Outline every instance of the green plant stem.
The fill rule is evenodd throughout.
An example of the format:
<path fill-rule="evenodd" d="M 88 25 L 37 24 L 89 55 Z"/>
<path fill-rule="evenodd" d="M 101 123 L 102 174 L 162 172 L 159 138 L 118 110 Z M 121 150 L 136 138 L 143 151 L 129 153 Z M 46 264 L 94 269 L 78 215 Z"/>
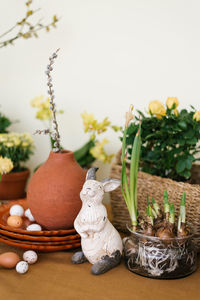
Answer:
<path fill-rule="evenodd" d="M 178 221 L 178 231 L 181 231 L 181 225 L 184 224 L 185 224 L 186 220 L 186 210 L 185 205 L 186 197 L 186 193 L 184 192 L 181 199 L 180 207 L 180 211 Z"/>
<path fill-rule="evenodd" d="M 131 158 L 130 169 L 130 176 L 129 185 L 128 182 L 126 171 L 126 142 L 127 128 L 124 129 L 123 137 L 122 142 L 122 164 L 121 187 L 123 196 L 127 205 L 128 210 L 131 218 L 132 228 L 133 226 L 133 231 L 135 231 L 137 227 L 137 176 L 138 172 L 139 162 L 141 143 L 141 123 L 140 126 L 133 143 Z"/>

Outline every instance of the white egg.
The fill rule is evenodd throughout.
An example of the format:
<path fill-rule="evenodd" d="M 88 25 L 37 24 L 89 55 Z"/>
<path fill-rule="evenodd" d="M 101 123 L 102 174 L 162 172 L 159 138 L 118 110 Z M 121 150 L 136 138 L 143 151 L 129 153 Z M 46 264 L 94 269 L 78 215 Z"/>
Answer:
<path fill-rule="evenodd" d="M 22 206 L 17 204 L 15 205 L 13 205 L 10 209 L 9 214 L 10 212 L 10 216 L 18 216 L 22 217 L 24 214 L 24 210 Z"/>
<path fill-rule="evenodd" d="M 28 263 L 25 261 L 21 261 L 17 263 L 16 268 L 17 273 L 21 274 L 25 274 L 28 270 L 29 266 L 28 268 Z"/>
<path fill-rule="evenodd" d="M 36 263 L 36 262 L 38 258 L 37 253 L 35 251 L 29 250 L 25 252 L 24 251 L 23 257 L 24 261 L 28 262 L 28 264 L 32 264 Z"/>
<path fill-rule="evenodd" d="M 32 222 L 36 221 L 35 220 L 30 210 L 31 209 L 26 209 L 25 214 L 26 217 Z"/>
<path fill-rule="evenodd" d="M 38 224 L 33 224 L 29 225 L 26 229 L 26 230 L 31 231 L 41 231 L 42 229 L 40 225 Z"/>

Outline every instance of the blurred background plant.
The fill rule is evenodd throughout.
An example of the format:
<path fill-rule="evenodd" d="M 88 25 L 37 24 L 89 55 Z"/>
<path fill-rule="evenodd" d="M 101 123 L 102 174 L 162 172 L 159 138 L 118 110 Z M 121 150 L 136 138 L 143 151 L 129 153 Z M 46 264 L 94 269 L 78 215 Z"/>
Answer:
<path fill-rule="evenodd" d="M 105 163 L 110 163 L 112 159 L 114 156 L 114 154 L 107 154 L 104 146 L 109 143 L 109 140 L 105 138 L 103 140 L 99 141 L 99 135 L 105 133 L 108 129 L 112 129 L 116 132 L 120 130 L 120 127 L 111 124 L 110 120 L 106 117 L 104 118 L 102 122 L 98 122 L 95 118 L 93 114 L 89 114 L 85 112 L 81 114 L 82 120 L 83 120 L 84 132 L 89 134 L 89 139 L 87 143 L 86 143 L 79 149 L 74 152 L 75 157 L 78 163 L 83 167 L 88 167 L 97 159 L 102 162 Z"/>
<path fill-rule="evenodd" d="M 21 162 L 26 162 L 30 157 L 33 153 L 33 147 L 34 149 L 33 140 L 30 135 L 31 134 L 25 133 L 1 133 L 0 136 L 0 156 L 1 156 L 0 167 L 3 167 L 4 163 L 3 158 L 7 158 L 10 159 L 13 165 L 12 170 L 12 172 L 20 172 L 26 169 L 25 167 L 21 165 Z"/>
<path fill-rule="evenodd" d="M 0 133 L 6 133 L 8 132 L 7 129 L 12 123 L 9 118 L 8 118 L 3 114 L 0 112 Z"/>
<path fill-rule="evenodd" d="M 0 35 L 0 48 L 6 47 L 6 46 L 10 45 L 14 45 L 15 41 L 21 38 L 25 39 L 29 39 L 33 37 L 38 38 L 38 32 L 42 30 L 49 32 L 52 28 L 56 28 L 56 25 L 59 20 L 58 19 L 56 15 L 53 16 L 51 21 L 44 23 L 42 22 L 42 18 L 40 18 L 36 21 L 34 20 L 33 22 L 32 18 L 40 9 L 41 8 L 33 9 L 32 8 L 33 0 L 30 0 L 25 2 L 26 10 L 25 16 L 18 21 L 9 29 L 5 32 L 1 34 Z"/>
<path fill-rule="evenodd" d="M 84 132 L 89 134 L 89 138 L 87 142 L 80 148 L 74 152 L 75 158 L 79 164 L 83 167 L 87 168 L 97 159 L 105 163 L 110 163 L 114 155 L 115 154 L 107 154 L 105 150 L 105 145 L 109 143 L 109 140 L 105 138 L 100 141 L 98 138 L 101 134 L 105 133 L 108 129 L 113 129 L 116 133 L 120 128 L 120 127 L 112 125 L 108 118 L 109 117 L 104 118 L 102 122 L 98 122 L 95 118 L 93 114 L 89 114 L 85 112 L 81 114 L 83 122 Z M 36 97 L 30 102 L 32 107 L 36 108 L 37 110 L 35 117 L 43 122 L 49 133 L 51 149 L 53 149 L 54 142 L 51 136 L 52 112 L 49 107 L 49 98 L 45 98 L 44 96 L 39 96 L 41 97 Z M 56 114 L 62 114 L 65 112 L 62 110 L 57 110 Z"/>
<path fill-rule="evenodd" d="M 166 107 L 159 100 L 151 101 L 149 105 L 149 115 L 145 115 L 140 111 L 138 111 L 138 116 L 135 117 L 135 122 L 131 123 L 127 131 L 127 146 L 129 155 L 128 157 L 130 160 L 131 156 L 133 142 L 139 127 L 139 120 L 142 120 L 142 129 L 141 136 L 142 140 L 141 155 L 141 170 L 154 175 L 170 178 L 179 181 L 187 181 L 191 176 L 191 172 L 192 164 L 199 159 L 197 154 L 200 154 L 200 147 L 198 143 L 200 138 L 200 112 L 197 112 L 193 106 L 191 106 L 191 110 L 183 109 L 179 111 L 177 108 L 179 104 L 178 99 L 174 97 L 169 97 L 166 102 Z"/>

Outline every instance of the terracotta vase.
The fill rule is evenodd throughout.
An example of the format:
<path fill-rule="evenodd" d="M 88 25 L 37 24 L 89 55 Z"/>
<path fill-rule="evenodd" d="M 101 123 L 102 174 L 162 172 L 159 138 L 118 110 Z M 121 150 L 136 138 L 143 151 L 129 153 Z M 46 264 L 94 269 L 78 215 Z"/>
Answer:
<path fill-rule="evenodd" d="M 45 229 L 65 229 L 73 227 L 73 223 L 81 207 L 80 192 L 84 182 L 85 181 L 86 171 L 82 169 L 76 161 L 72 152 L 68 151 L 64 151 L 61 153 L 56 153 L 50 152 L 49 158 L 47 160 L 35 173 L 31 179 L 28 188 L 27 195 L 28 205 L 37 223 L 38 223 Z"/>
<path fill-rule="evenodd" d="M 23 198 L 25 197 L 25 189 L 28 178 L 30 174 L 30 172 L 27 168 L 27 170 L 20 172 L 15 172 L 7 174 L 4 174 L 1 179 L 0 186 L 0 200 L 13 200 Z"/>

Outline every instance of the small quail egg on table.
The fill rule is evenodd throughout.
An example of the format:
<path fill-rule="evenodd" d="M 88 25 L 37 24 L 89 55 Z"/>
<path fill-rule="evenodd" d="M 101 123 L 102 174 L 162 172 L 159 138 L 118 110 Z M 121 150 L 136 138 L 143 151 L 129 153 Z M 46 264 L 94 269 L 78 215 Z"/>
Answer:
<path fill-rule="evenodd" d="M 16 204 L 16 205 L 11 206 L 9 213 L 10 213 L 10 216 L 17 216 L 22 217 L 24 214 L 24 208 L 20 205 Z"/>
<path fill-rule="evenodd" d="M 29 266 L 28 268 L 28 263 L 25 261 L 21 261 L 17 263 L 16 268 L 17 273 L 21 274 L 25 274 L 28 270 Z"/>
<path fill-rule="evenodd" d="M 21 217 L 16 215 L 11 215 L 13 216 L 9 216 L 7 220 L 7 224 L 12 227 L 18 228 L 22 226 L 23 221 Z"/>
<path fill-rule="evenodd" d="M 33 224 L 29 225 L 26 229 L 26 230 L 31 231 L 41 231 L 42 229 L 40 225 L 38 224 Z"/>
<path fill-rule="evenodd" d="M 26 208 L 25 215 L 31 222 L 32 222 L 36 221 L 35 220 L 29 208 L 27 210 Z"/>
<path fill-rule="evenodd" d="M 29 250 L 25 252 L 24 251 L 23 257 L 24 261 L 28 262 L 28 264 L 33 264 L 37 262 L 38 258 L 37 253 L 35 251 Z"/>

